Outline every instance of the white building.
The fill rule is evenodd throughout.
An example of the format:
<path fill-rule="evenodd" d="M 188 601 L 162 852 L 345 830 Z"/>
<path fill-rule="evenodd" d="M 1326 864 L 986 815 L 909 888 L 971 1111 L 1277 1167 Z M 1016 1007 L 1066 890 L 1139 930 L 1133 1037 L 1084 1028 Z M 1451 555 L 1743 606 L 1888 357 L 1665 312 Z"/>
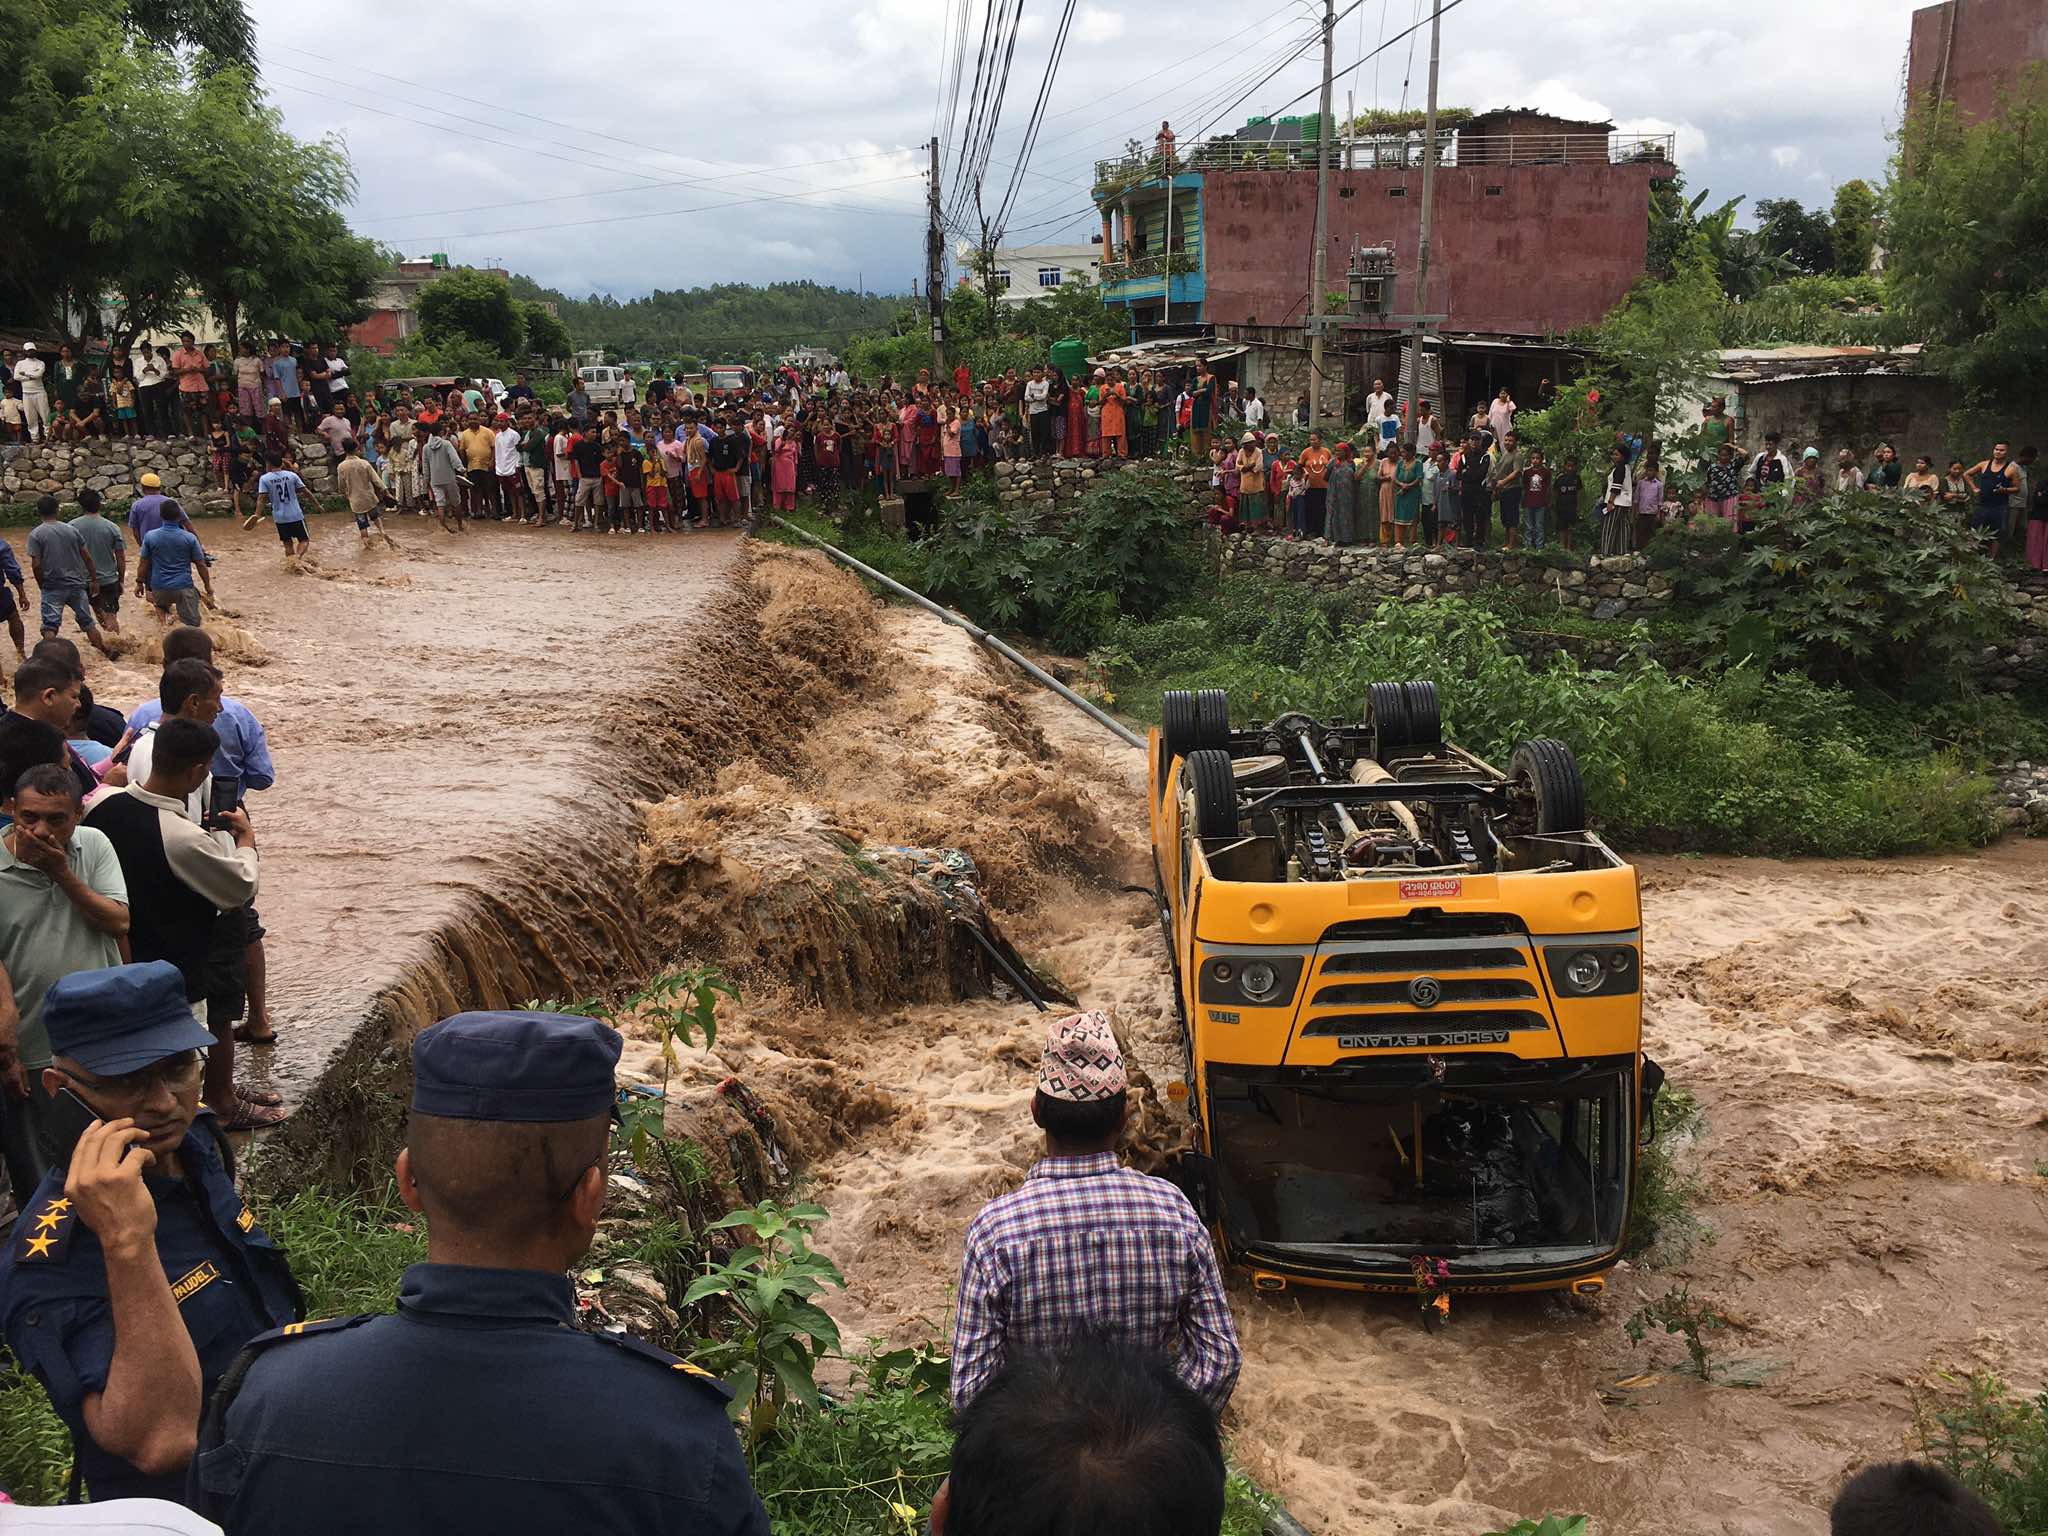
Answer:
<path fill-rule="evenodd" d="M 1023 303 L 1073 281 L 1098 282 L 1102 250 L 1099 243 L 1088 243 L 996 248 L 994 254 L 996 292 L 1007 303 Z M 980 249 L 968 241 L 955 248 L 963 285 L 979 287 L 982 283 L 975 271 Z"/>

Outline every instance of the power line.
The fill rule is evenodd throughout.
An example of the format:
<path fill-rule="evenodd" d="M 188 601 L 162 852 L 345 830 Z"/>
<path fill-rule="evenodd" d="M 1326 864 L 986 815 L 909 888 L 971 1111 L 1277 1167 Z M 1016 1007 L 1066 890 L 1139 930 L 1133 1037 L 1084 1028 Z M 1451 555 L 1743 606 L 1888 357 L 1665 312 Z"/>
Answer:
<path fill-rule="evenodd" d="M 1010 213 L 1028 167 L 1043 120 L 1044 113 L 1068 38 L 1076 7 L 1076 0 L 1067 0 L 1037 99 L 1028 123 L 1012 174 L 992 226 L 996 240 L 1000 238 L 1002 228 Z"/>
<path fill-rule="evenodd" d="M 1424 20 L 1384 41 L 1377 48 L 1349 66 L 1333 74 L 1333 82 L 1356 71 L 1381 51 L 1403 40 L 1429 22 Z M 1318 85 L 1284 103 L 1273 111 L 1283 111 L 1288 107 L 1296 104 L 1319 89 Z M 1465 0 L 1444 0 L 1439 13 L 1447 13 Z"/>

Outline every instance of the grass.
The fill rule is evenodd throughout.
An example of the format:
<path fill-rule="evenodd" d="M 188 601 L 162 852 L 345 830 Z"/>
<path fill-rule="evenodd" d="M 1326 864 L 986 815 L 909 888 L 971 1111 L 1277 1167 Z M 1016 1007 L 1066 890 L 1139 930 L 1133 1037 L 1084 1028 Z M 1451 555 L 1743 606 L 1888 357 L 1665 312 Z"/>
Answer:
<path fill-rule="evenodd" d="M 1545 665 L 1515 653 L 1508 625 L 1488 607 L 1458 599 L 1382 604 L 1362 623 L 1342 600 L 1316 599 L 1251 578 L 1230 578 L 1207 597 L 1145 624 L 1122 621 L 1096 655 L 1121 710 L 1154 720 L 1165 688 L 1222 687 L 1231 694 L 1233 719 L 1251 721 L 1298 709 L 1327 721 L 1360 719 L 1369 682 L 1426 677 L 1438 683 L 1448 735 L 1492 761 L 1505 764 L 1517 742 L 1541 735 L 1566 740 L 1579 759 L 1593 821 L 1612 840 L 1633 848 L 1795 855 L 1870 856 L 1980 845 L 1997 832 L 1993 787 L 1961 747 L 1937 752 L 1923 734 L 1909 751 L 1897 739 L 1919 735 L 1905 706 L 1876 718 L 1857 698 L 1804 677 L 1730 666 L 1694 676 L 1672 671 L 1648 654 L 1633 655 L 1612 670 L 1584 669 L 1567 657 Z"/>
<path fill-rule="evenodd" d="M 4 1349 L 0 1351 L 0 1485 L 18 1504 L 47 1505 L 58 1503 L 65 1495 L 71 1468 L 70 1436 L 51 1408 L 40 1384 L 23 1373 Z"/>
<path fill-rule="evenodd" d="M 1630 1258 L 1642 1258 L 1653 1253 L 1660 1259 L 1674 1262 L 1713 1237 L 1696 1210 L 1704 1197 L 1704 1184 L 1693 1165 L 1692 1154 L 1706 1129 L 1703 1113 L 1691 1092 L 1666 1085 L 1656 1100 L 1656 1138 L 1638 1157 L 1634 1197 L 1626 1251 Z"/>
<path fill-rule="evenodd" d="M 1998 1377 L 1982 1373 L 1970 1376 L 1964 1396 L 1945 1403 L 1916 1405 L 1916 1432 L 1921 1453 L 1950 1471 L 1989 1503 L 2008 1536 L 2048 1536 L 2048 1390 L 2029 1397 L 2017 1394 Z"/>

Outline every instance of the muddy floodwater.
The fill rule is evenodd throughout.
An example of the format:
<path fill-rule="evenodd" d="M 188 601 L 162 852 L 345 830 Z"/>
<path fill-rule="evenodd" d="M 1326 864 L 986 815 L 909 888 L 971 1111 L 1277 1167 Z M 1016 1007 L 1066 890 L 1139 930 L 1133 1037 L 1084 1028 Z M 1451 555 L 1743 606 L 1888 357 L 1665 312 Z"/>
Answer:
<path fill-rule="evenodd" d="M 961 632 L 877 602 L 817 558 L 705 536 L 645 540 L 486 529 L 462 543 L 407 521 L 404 554 L 361 557 L 330 518 L 318 542 L 333 579 L 282 576 L 271 536 L 221 534 L 220 588 L 261 668 L 227 657 L 232 686 L 269 724 L 281 783 L 257 801 L 282 1082 L 330 1099 L 322 1129 L 346 1129 L 349 1098 L 333 1084 L 375 1066 L 440 1005 L 552 986 L 625 982 L 678 954 L 714 962 L 741 982 L 712 1053 L 688 1052 L 671 1115 L 742 1082 L 755 1094 L 828 1221 L 821 1240 L 849 1277 L 833 1308 L 848 1336 L 900 1342 L 943 1335 L 964 1227 L 984 1201 L 1021 1181 L 1038 1149 L 1027 1113 L 1043 1019 L 1017 998 L 944 996 L 887 863 L 901 849 L 959 849 L 1003 930 L 1034 963 L 1115 1018 L 1140 1074 L 1132 1160 L 1155 1167 L 1186 1135 L 1165 1089 L 1180 1072 L 1168 970 L 1155 919 L 1140 756 L 983 656 Z M 1298 1291 L 1265 1298 L 1232 1281 L 1246 1368 L 1226 1425 L 1235 1455 L 1315 1533 L 1477 1533 L 1542 1510 L 1590 1511 L 1606 1533 L 1816 1534 L 1846 1469 L 1908 1448 L 1914 1402 L 1951 1372 L 1997 1369 L 2031 1390 L 2048 1350 L 2040 1277 L 2048 1264 L 2048 952 L 2048 846 L 2011 843 L 1977 856 L 1857 863 L 1644 859 L 1648 1047 L 1706 1115 L 1691 1157 L 1704 1183 L 1705 1241 L 1618 1270 L 1597 1303 L 1546 1296 L 1459 1299 L 1446 1329 L 1426 1335 L 1410 1300 Z M 1641 1303 L 1681 1285 L 1731 1320 L 1710 1342 L 1723 1374 L 1712 1386 L 1680 1373 L 1677 1340 L 1630 1344 L 1623 1323 Z M 154 671 L 130 661 L 102 691 L 131 705 Z M 653 1044 L 635 1040 L 628 1067 L 651 1069 Z"/>
<path fill-rule="evenodd" d="M 248 533 L 224 518 L 199 523 L 227 620 L 215 620 L 227 688 L 265 723 L 277 768 L 277 787 L 250 796 L 258 840 L 272 1016 L 282 1039 L 276 1050 L 241 1052 L 254 1081 L 274 1080 L 295 1103 L 349 1041 L 369 1007 L 413 968 L 434 962 L 435 941 L 475 903 L 542 884 L 551 868 L 572 882 L 594 824 L 613 824 L 647 774 L 603 728 L 662 689 L 686 660 L 695 618 L 733 557 L 735 535 L 601 536 L 491 526 L 449 536 L 427 519 L 394 516 L 387 525 L 402 548 L 361 550 L 351 518 L 312 519 L 318 574 L 287 574 L 268 518 Z M 159 669 L 149 646 L 111 666 L 88 650 L 88 681 L 96 697 L 125 711 L 154 693 Z M 152 616 L 130 595 L 122 607 L 126 629 L 139 638 L 157 632 Z"/>

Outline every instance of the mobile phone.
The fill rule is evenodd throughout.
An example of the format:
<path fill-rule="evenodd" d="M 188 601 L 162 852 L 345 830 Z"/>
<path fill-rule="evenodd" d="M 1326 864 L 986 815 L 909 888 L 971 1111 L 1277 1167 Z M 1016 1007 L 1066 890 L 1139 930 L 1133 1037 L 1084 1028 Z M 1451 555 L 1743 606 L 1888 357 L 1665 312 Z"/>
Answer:
<path fill-rule="evenodd" d="M 89 1123 L 98 1123 L 102 1117 L 68 1087 L 59 1087 L 57 1093 L 62 1097 L 70 1101 L 86 1118 Z"/>

